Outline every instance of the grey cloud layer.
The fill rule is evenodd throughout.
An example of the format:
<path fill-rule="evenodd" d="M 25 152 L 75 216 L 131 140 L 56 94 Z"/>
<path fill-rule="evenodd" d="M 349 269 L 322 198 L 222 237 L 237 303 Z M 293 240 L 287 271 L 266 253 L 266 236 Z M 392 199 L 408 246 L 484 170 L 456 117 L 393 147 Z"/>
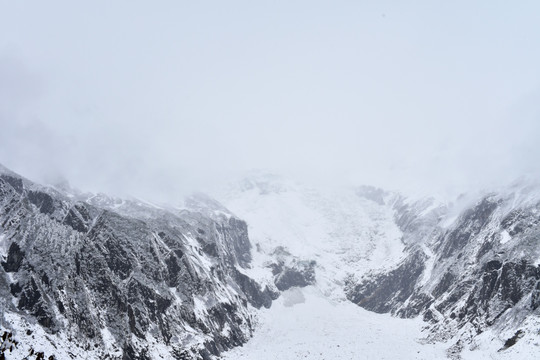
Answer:
<path fill-rule="evenodd" d="M 162 199 L 227 180 L 255 167 L 323 181 L 365 183 L 409 190 L 430 188 L 434 191 L 492 185 L 526 173 L 540 176 L 539 123 L 540 56 L 538 4 L 522 2 L 521 6 L 476 2 L 435 3 L 428 1 L 407 5 L 389 1 L 370 5 L 345 2 L 294 2 L 287 4 L 256 4 L 245 2 L 195 4 L 126 2 L 96 2 L 84 5 L 55 1 L 36 4 L 0 3 L 0 162 L 37 180 L 65 177 L 81 188 L 134 194 Z"/>

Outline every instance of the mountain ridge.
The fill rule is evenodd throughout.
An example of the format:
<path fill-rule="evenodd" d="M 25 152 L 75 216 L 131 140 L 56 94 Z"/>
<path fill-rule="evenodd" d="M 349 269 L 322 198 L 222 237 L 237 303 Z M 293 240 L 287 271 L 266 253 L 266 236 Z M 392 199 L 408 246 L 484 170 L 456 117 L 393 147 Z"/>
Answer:
<path fill-rule="evenodd" d="M 63 358 L 157 359 L 212 359 L 247 342 L 261 327 L 271 332 L 272 321 L 260 311 L 278 301 L 277 309 L 286 313 L 294 304 L 354 304 L 377 313 L 390 313 L 397 317 L 423 319 L 423 340 L 416 339 L 420 351 L 428 350 L 427 343 L 445 347 L 447 357 L 455 359 L 484 355 L 512 359 L 519 354 L 538 354 L 540 287 L 540 188 L 534 179 L 514 183 L 499 192 L 465 195 L 450 203 L 432 197 L 414 198 L 368 186 L 335 189 L 308 186 L 275 176 L 258 175 L 211 197 L 201 193 L 188 197 L 180 206 L 158 205 L 138 199 L 124 199 L 38 185 L 0 166 L 0 296 L 2 332 L 18 342 L 10 356 L 26 356 L 30 351 Z M 352 311 L 350 307 L 340 305 L 340 311 Z"/>
<path fill-rule="evenodd" d="M 151 359 L 160 356 L 182 359 L 202 357 L 207 358 L 247 341 L 253 330 L 252 308 L 268 306 L 276 295 L 270 287 L 262 288 L 238 269 L 249 265 L 251 248 L 245 223 L 230 214 L 209 217 L 196 211 L 183 210 L 175 213 L 146 204 L 129 201 L 118 203 L 110 198 L 93 204 L 91 200 L 82 201 L 52 188 L 40 186 L 4 170 L 0 176 L 0 198 L 1 250 L 0 285 L 2 312 L 1 324 L 6 334 L 15 332 L 20 345 L 11 356 L 22 357 L 34 351 L 36 333 L 40 335 L 38 343 L 48 357 L 71 358 Z"/>

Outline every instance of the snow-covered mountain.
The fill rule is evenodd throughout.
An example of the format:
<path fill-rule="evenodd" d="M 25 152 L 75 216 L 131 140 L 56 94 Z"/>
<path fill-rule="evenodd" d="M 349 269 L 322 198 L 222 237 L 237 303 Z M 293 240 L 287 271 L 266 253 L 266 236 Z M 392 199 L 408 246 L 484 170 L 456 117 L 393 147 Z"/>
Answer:
<path fill-rule="evenodd" d="M 109 359 L 208 358 L 248 340 L 253 330 L 253 309 L 269 306 L 276 295 L 272 289 L 261 287 L 241 271 L 251 263 L 251 247 L 248 237 L 246 223 L 202 197 L 192 198 L 188 203 L 193 209 L 164 209 L 146 203 L 72 193 L 37 185 L 2 167 L 0 171 L 0 325 L 3 336 L 2 355 L 9 359 L 36 358 L 79 359 Z M 5 346 L 8 337 L 14 341 Z"/>
<path fill-rule="evenodd" d="M 216 195 L 225 206 L 248 223 L 250 238 L 257 250 L 253 253 L 255 274 L 253 276 L 263 280 L 261 269 L 273 267 L 269 265 L 293 259 L 297 262 L 312 263 L 316 269 L 313 280 L 328 296 L 343 297 L 343 282 L 347 275 L 364 273 L 370 270 L 387 268 L 399 262 L 404 254 L 404 247 L 401 231 L 394 221 L 394 212 L 392 208 L 385 205 L 384 200 L 393 201 L 394 194 L 385 193 L 375 188 L 365 187 L 346 189 L 320 189 L 291 181 L 271 174 L 261 173 L 243 180 L 227 189 L 221 194 Z"/>
<path fill-rule="evenodd" d="M 229 359 L 341 359 L 376 358 L 430 359 L 443 357 L 501 359 L 532 358 L 540 355 L 539 313 L 540 295 L 540 185 L 523 181 L 494 193 L 462 196 L 451 203 L 429 198 L 407 198 L 399 194 L 367 186 L 340 188 L 310 186 L 260 172 L 213 194 L 215 199 L 200 193 L 173 207 L 75 191 L 66 186 L 48 187 L 38 185 L 0 166 L 0 331 L 3 336 L 0 352 L 9 359 L 48 357 L 102 359 L 213 359 L 219 356 Z"/>
<path fill-rule="evenodd" d="M 349 280 L 346 292 L 350 300 L 367 309 L 378 312 L 390 312 L 401 317 L 414 317 L 420 315 L 429 323 L 426 333 L 429 339 L 450 341 L 448 355 L 458 359 L 463 351 L 473 351 L 480 348 L 493 352 L 536 354 L 540 353 L 540 311 L 540 185 L 530 181 L 520 181 L 505 189 L 474 198 L 447 208 L 438 208 L 426 212 L 418 203 L 396 204 L 397 223 L 410 241 L 406 251 L 407 255 L 396 267 L 366 277 Z"/>
<path fill-rule="evenodd" d="M 325 297 L 339 302 L 343 293 L 348 300 L 370 311 L 388 313 L 405 318 L 420 318 L 424 320 L 423 343 L 441 344 L 450 358 L 468 357 L 511 358 L 540 354 L 540 324 L 538 308 L 540 295 L 540 185 L 533 181 L 519 181 L 494 193 L 464 194 L 451 203 L 431 198 L 406 198 L 398 194 L 371 187 L 360 187 L 340 190 L 308 187 L 267 174 L 258 174 L 240 182 L 220 196 L 220 200 L 237 215 L 247 221 L 250 236 L 258 251 L 254 253 L 254 261 L 260 269 L 278 261 L 284 252 L 291 257 L 314 262 L 314 284 Z M 366 331 L 361 326 L 355 331 Z"/>

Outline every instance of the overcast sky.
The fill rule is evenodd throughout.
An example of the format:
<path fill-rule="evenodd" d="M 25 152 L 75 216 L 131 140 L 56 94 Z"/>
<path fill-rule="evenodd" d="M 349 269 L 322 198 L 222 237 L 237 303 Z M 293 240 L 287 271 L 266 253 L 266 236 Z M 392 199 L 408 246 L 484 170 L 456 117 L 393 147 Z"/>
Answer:
<path fill-rule="evenodd" d="M 503 183 L 523 174 L 540 175 L 540 1 L 87 1 L 0 1 L 0 163 L 37 181 L 49 181 L 62 178 L 85 190 L 125 193 L 156 199 L 175 199 L 181 193 L 227 181 L 255 168 L 326 182 L 365 183 L 406 190 L 447 191 Z"/>

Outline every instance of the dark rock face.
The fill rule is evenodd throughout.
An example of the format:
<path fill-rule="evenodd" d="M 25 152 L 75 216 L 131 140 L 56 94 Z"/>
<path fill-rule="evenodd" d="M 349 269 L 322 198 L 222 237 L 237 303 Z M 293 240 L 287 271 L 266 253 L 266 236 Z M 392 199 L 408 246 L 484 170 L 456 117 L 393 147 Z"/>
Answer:
<path fill-rule="evenodd" d="M 496 201 L 490 197 L 486 197 L 478 204 L 474 207 L 465 211 L 461 218 L 461 226 L 455 228 L 451 231 L 439 242 L 439 246 L 436 250 L 439 255 L 443 258 L 447 258 L 463 249 L 468 244 L 470 240 L 477 236 L 489 221 L 491 216 L 497 207 L 498 205 Z"/>
<path fill-rule="evenodd" d="M 262 307 L 268 308 L 271 306 L 272 300 L 274 300 L 279 296 L 274 293 L 267 287 L 261 292 L 260 286 L 252 279 L 238 271 L 235 271 L 234 278 L 244 291 L 246 295 L 247 300 L 251 303 L 251 305 L 258 309 Z"/>
<path fill-rule="evenodd" d="M 4 182 L 10 185 L 12 189 L 16 191 L 17 193 L 21 194 L 23 190 L 23 183 L 22 179 L 17 177 L 4 174 L 3 173 L 0 177 Z"/>
<path fill-rule="evenodd" d="M 89 211 L 84 203 L 79 203 L 72 206 L 62 223 L 68 226 L 81 233 L 86 233 L 89 229 L 92 218 Z"/>
<path fill-rule="evenodd" d="M 424 254 L 420 252 L 416 252 L 409 258 L 398 266 L 398 267 L 387 274 L 379 274 L 372 278 L 363 281 L 357 284 L 350 282 L 347 285 L 347 296 L 349 300 L 364 308 L 378 313 L 395 312 L 413 293 L 417 281 L 424 269 Z"/>
<path fill-rule="evenodd" d="M 49 307 L 45 298 L 42 294 L 38 286 L 33 278 L 31 278 L 30 282 L 27 286 L 23 287 L 21 292 L 18 297 L 19 299 L 18 308 L 21 310 L 25 310 L 32 314 L 38 321 L 38 323 L 47 328 L 52 328 L 55 323 Z"/>
<path fill-rule="evenodd" d="M 9 248 L 6 262 L 2 261 L 1 264 L 6 272 L 17 272 L 20 267 L 24 257 L 24 253 L 21 249 L 17 243 L 12 243 Z"/>
<path fill-rule="evenodd" d="M 269 307 L 278 294 L 260 285 L 238 270 L 252 261 L 246 223 L 230 215 L 209 216 L 201 211 L 184 211 L 180 213 L 157 209 L 134 203 L 105 202 L 103 207 L 78 199 L 73 200 L 57 192 L 31 184 L 11 175 L 1 175 L 0 180 L 0 240 L 5 252 L 1 259 L 0 276 L 0 300 L 7 304 L 6 313 L 20 314 L 36 321 L 52 336 L 63 333 L 74 345 L 63 344 L 64 348 L 74 346 L 90 350 L 95 358 L 150 359 L 156 358 L 149 344 L 156 342 L 168 348 L 171 358 L 184 359 L 207 358 L 245 342 L 253 332 L 251 307 Z M 105 338 L 104 331 L 111 335 Z"/>
<path fill-rule="evenodd" d="M 271 269 L 274 276 L 274 284 L 279 291 L 284 291 L 294 287 L 304 287 L 315 283 L 315 272 L 316 262 L 313 260 L 301 260 L 293 256 L 283 247 L 280 246 L 274 249 L 273 254 L 275 261 L 267 266 Z"/>
<path fill-rule="evenodd" d="M 534 296 L 534 290 L 540 279 L 540 272 L 538 268 L 530 265 L 523 261 L 519 263 L 511 262 L 506 262 L 503 264 L 497 261 L 490 261 L 482 274 L 482 280 L 478 282 L 470 295 L 466 305 L 465 311 L 462 312 L 462 316 L 476 317 L 480 314 L 486 314 L 486 322 L 491 325 L 508 309 L 515 306 L 526 294 L 533 293 L 532 299 Z M 534 311 L 534 301 L 527 306 Z"/>
<path fill-rule="evenodd" d="M 512 337 L 506 340 L 504 346 L 498 351 L 503 351 L 515 345 L 519 339 L 523 337 L 524 333 L 524 331 L 520 330 L 518 330 Z"/>
<path fill-rule="evenodd" d="M 304 261 L 302 262 L 298 262 L 292 267 L 282 266 L 276 267 L 275 278 L 275 286 L 281 291 L 289 289 L 292 287 L 304 287 L 313 284 L 315 281 L 315 261 Z"/>
<path fill-rule="evenodd" d="M 52 214 L 54 211 L 54 202 L 52 197 L 45 192 L 35 191 L 30 191 L 26 194 L 28 199 L 32 204 L 36 205 L 40 212 L 44 214 Z"/>
<path fill-rule="evenodd" d="M 237 261 L 242 267 L 246 267 L 251 261 L 251 244 L 248 237 L 247 225 L 244 221 L 231 217 L 228 222 L 228 226 L 223 229 L 223 236 L 228 236 L 226 235 L 231 234 L 231 241 L 226 242 L 227 245 L 233 245 L 229 249 L 230 252 L 235 255 Z"/>

